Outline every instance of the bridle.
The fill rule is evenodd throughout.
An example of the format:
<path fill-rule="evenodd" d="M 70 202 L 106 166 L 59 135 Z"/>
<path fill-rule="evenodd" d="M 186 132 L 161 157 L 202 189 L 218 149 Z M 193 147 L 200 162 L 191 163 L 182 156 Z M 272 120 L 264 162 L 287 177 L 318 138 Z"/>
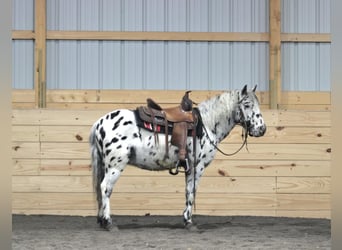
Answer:
<path fill-rule="evenodd" d="M 241 151 L 244 146 L 246 146 L 246 150 L 248 151 L 248 147 L 247 142 L 248 135 L 250 123 L 246 121 L 246 115 L 244 110 L 241 106 L 241 105 L 243 101 L 246 97 L 245 97 L 238 101 L 239 108 L 242 118 L 238 124 L 239 125 L 243 128 L 242 132 L 243 142 L 242 144 L 235 152 L 231 153 L 226 153 L 220 149 L 214 141 L 212 141 L 207 130 L 205 126 L 203 125 L 204 130 L 206 134 L 206 136 L 212 146 L 218 151 L 222 154 L 226 156 L 232 156 L 236 154 Z M 202 118 L 200 112 L 199 114 L 199 119 L 202 123 L 203 124 Z"/>

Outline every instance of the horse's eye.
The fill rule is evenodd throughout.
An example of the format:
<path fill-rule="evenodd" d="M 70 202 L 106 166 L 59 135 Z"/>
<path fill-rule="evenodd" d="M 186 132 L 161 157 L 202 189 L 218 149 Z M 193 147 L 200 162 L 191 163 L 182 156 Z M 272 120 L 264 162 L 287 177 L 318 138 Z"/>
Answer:
<path fill-rule="evenodd" d="M 244 106 L 246 109 L 250 108 L 250 105 L 248 104 L 244 104 Z"/>

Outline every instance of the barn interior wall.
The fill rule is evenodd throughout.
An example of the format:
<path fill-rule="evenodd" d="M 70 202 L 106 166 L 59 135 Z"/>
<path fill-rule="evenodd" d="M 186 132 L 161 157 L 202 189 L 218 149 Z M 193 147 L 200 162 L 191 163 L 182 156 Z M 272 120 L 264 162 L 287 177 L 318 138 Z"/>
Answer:
<path fill-rule="evenodd" d="M 107 1 L 47 0 L 47 31 L 160 31 L 164 33 L 173 31 L 204 32 L 208 40 L 192 41 L 145 40 L 141 41 L 85 39 L 48 39 L 46 43 L 46 108 L 37 108 L 37 93 L 35 83 L 35 37 L 29 32 L 34 31 L 34 4 L 37 0 L 13 0 L 13 30 L 19 32 L 20 39 L 13 39 L 13 93 L 12 136 L 13 172 L 12 183 L 13 213 L 30 214 L 96 215 L 96 204 L 92 191 L 88 135 L 92 123 L 106 112 L 118 108 L 134 108 L 145 103 L 146 98 L 151 97 L 165 106 L 177 105 L 184 89 L 193 89 L 191 96 L 195 102 L 199 102 L 224 90 L 238 88 L 243 84 L 258 85 L 258 97 L 269 129 L 264 137 L 250 140 L 248 149 L 229 159 L 219 154 L 202 179 L 198 196 L 196 213 L 212 215 L 259 215 L 330 218 L 331 101 L 330 96 L 330 40 L 323 35 L 330 32 L 330 1 L 319 0 L 313 2 L 282 0 L 282 34 L 307 33 L 309 38 L 299 40 L 282 38 L 281 81 L 282 90 L 278 109 L 270 109 L 269 80 L 269 39 L 254 37 L 268 35 L 270 27 L 268 15 L 269 0 L 191 1 Z M 170 176 L 166 173 L 148 172 L 129 167 L 123 174 L 112 197 L 112 213 L 117 214 L 152 214 L 179 215 L 184 207 L 184 178 Z M 244 41 L 219 41 L 209 37 L 209 32 L 247 32 L 253 37 Z M 241 131 L 236 128 L 222 145 L 223 150 L 232 151 L 241 144 Z"/>

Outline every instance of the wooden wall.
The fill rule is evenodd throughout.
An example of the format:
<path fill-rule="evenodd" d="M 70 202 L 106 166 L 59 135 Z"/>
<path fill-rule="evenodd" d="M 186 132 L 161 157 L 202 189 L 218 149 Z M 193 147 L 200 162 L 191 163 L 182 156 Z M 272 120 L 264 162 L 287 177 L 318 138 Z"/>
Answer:
<path fill-rule="evenodd" d="M 330 93 L 309 93 L 305 92 L 291 93 L 284 92 L 282 96 L 281 109 L 273 110 L 269 109 L 268 93 L 258 93 L 268 127 L 266 135 L 261 138 L 249 138 L 249 153 L 244 149 L 233 157 L 226 157 L 217 152 L 215 161 L 210 165 L 201 181 L 197 197 L 196 214 L 219 215 L 256 215 L 309 217 L 330 218 L 330 176 L 331 142 Z M 145 102 L 146 97 L 151 97 L 166 106 L 176 105 L 183 93 L 180 91 L 47 91 L 47 109 L 34 109 L 35 91 L 13 91 L 13 148 L 12 206 L 14 214 L 54 214 L 77 215 L 96 215 L 96 203 L 92 191 L 89 147 L 88 142 L 89 131 L 93 122 L 107 111 L 122 107 L 133 108 Z M 118 182 L 111 198 L 112 212 L 116 214 L 130 214 L 139 215 L 150 214 L 181 215 L 184 208 L 184 175 L 171 176 L 166 172 L 151 172 L 128 167 Z M 231 152 L 237 149 L 241 142 L 241 128 L 235 128 L 232 133 L 221 145 L 222 150 Z M 194 101 L 201 101 L 218 92 L 194 91 L 191 96 Z"/>

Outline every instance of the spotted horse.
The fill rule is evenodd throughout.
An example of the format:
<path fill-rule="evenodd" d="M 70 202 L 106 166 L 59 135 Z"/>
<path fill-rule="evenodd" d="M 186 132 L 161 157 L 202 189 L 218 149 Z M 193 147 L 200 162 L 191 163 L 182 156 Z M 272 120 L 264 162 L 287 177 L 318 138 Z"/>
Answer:
<path fill-rule="evenodd" d="M 175 168 L 179 157 L 179 149 L 171 143 L 171 134 L 165 139 L 165 134 L 159 134 L 159 141 L 155 140 L 154 132 L 139 126 L 135 110 L 119 109 L 111 112 L 98 119 L 92 127 L 90 135 L 91 159 L 94 190 L 97 198 L 98 208 L 97 220 L 102 228 L 109 230 L 113 227 L 110 211 L 110 198 L 114 186 L 127 164 L 133 165 L 140 168 L 153 171 L 168 170 Z M 186 137 L 187 158 L 191 167 L 185 174 L 185 189 L 186 205 L 183 214 L 185 227 L 189 229 L 193 228 L 192 213 L 197 187 L 206 167 L 212 162 L 216 153 L 219 149 L 217 145 L 228 135 L 235 125 L 240 125 L 244 128 L 246 141 L 248 136 L 260 137 L 265 134 L 266 126 L 259 107 L 259 102 L 255 94 L 256 86 L 251 90 L 247 90 L 247 84 L 242 89 L 224 92 L 198 104 L 196 108 L 199 116 L 198 126 L 201 133 L 197 133 L 195 140 L 190 136 Z M 165 157 L 166 142 L 168 142 L 168 157 Z M 197 152 L 191 153 L 194 148 Z M 196 145 L 192 145 L 194 140 Z"/>

